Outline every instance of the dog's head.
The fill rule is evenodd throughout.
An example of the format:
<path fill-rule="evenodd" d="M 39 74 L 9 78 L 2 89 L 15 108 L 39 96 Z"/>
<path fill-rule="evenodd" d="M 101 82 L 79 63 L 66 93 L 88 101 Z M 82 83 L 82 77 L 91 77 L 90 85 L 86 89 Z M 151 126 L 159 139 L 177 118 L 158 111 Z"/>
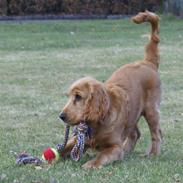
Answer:
<path fill-rule="evenodd" d="M 71 125 L 76 125 L 83 121 L 94 124 L 98 123 L 103 121 L 105 117 L 109 110 L 109 106 L 110 102 L 109 97 L 103 83 L 100 82 L 92 78 L 86 77 L 75 82 L 70 88 L 67 94 L 68 96 L 68 101 L 64 108 L 63 109 L 60 115 L 60 118 L 65 122 Z"/>

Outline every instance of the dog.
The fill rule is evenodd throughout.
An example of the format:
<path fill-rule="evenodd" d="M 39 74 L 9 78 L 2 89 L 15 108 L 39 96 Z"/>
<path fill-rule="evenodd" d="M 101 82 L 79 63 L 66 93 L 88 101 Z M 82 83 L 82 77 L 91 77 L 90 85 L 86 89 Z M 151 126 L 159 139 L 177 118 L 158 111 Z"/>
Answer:
<path fill-rule="evenodd" d="M 140 24 L 144 22 L 149 22 L 152 28 L 149 41 L 145 48 L 145 55 L 143 60 L 128 64 L 125 65 L 116 70 L 108 80 L 104 82 L 97 81 L 96 79 L 89 77 L 85 77 L 78 80 L 71 85 L 67 94 L 68 96 L 68 101 L 59 116 L 64 122 L 70 125 L 76 125 L 83 121 L 92 128 L 92 138 L 86 142 L 85 147 L 89 147 L 97 149 L 98 153 L 95 158 L 87 162 L 82 166 L 85 168 L 101 168 L 102 166 L 117 160 L 122 160 L 125 153 L 131 152 L 134 148 L 137 141 L 140 137 L 140 132 L 138 126 L 139 117 L 144 117 L 150 130 L 151 138 L 151 145 L 147 155 L 160 155 L 161 133 L 159 118 L 159 110 L 161 98 L 161 84 L 158 72 L 159 62 L 160 60 L 158 48 L 159 38 L 159 17 L 154 13 L 148 11 L 137 13 L 137 16 L 132 17 L 132 21 L 137 24 Z M 65 149 L 65 153 L 69 153 L 74 145 L 76 137 L 72 137 L 69 141 Z"/>

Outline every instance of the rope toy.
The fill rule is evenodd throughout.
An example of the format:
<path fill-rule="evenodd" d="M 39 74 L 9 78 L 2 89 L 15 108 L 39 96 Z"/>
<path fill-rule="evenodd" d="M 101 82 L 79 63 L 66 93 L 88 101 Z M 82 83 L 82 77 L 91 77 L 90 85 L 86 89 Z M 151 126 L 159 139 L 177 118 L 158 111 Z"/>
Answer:
<path fill-rule="evenodd" d="M 83 122 L 82 121 L 79 125 L 75 126 L 74 130 L 73 131 L 73 136 L 77 136 L 77 140 L 76 143 L 70 153 L 71 158 L 75 161 L 79 161 L 82 158 L 84 151 L 85 142 L 86 138 L 91 138 L 91 128 Z M 65 134 L 64 143 L 60 145 L 59 143 L 57 146 L 57 148 L 58 152 L 62 153 L 67 143 L 69 135 L 70 126 L 67 125 L 66 128 Z"/>
<path fill-rule="evenodd" d="M 56 148 L 50 148 L 50 147 L 44 150 L 42 155 L 42 159 L 38 158 L 39 157 L 34 157 L 24 152 L 17 155 L 14 151 L 14 155 L 16 158 L 16 163 L 19 165 L 34 164 L 37 166 L 43 164 L 46 160 L 48 163 L 52 163 L 53 161 L 57 161 L 62 157 L 64 157 L 64 153 L 63 152 L 67 144 L 69 137 L 70 126 L 66 124 L 65 131 L 64 144 L 58 144 L 57 143 Z M 91 135 L 92 131 L 90 127 L 83 122 L 80 123 L 80 124 L 74 127 L 73 132 L 73 136 L 77 136 L 76 144 L 74 146 L 70 153 L 71 159 L 73 159 L 75 161 L 79 161 L 82 157 L 84 153 L 85 141 L 87 138 L 91 138 Z"/>

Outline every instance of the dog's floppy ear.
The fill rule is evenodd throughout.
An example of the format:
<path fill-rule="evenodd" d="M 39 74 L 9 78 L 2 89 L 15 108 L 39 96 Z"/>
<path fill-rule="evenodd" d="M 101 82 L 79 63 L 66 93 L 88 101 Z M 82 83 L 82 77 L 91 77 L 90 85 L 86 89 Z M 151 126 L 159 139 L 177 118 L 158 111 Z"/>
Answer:
<path fill-rule="evenodd" d="M 110 102 L 109 96 L 106 89 L 103 85 L 102 83 L 90 83 L 88 84 L 89 88 L 89 95 L 87 101 L 87 105 L 85 113 L 85 116 L 86 120 L 90 121 L 99 122 L 103 122 L 105 117 L 107 114 L 109 110 Z"/>

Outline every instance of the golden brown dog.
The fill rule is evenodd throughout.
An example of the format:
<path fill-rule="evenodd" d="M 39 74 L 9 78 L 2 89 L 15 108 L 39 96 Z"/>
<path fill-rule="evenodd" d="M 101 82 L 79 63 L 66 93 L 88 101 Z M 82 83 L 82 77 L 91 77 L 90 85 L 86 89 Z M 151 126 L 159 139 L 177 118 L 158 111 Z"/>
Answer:
<path fill-rule="evenodd" d="M 159 63 L 159 56 L 158 47 L 159 39 L 158 35 L 159 31 L 159 17 L 155 14 L 147 11 L 139 14 L 132 18 L 133 21 L 138 24 L 145 22 L 150 22 L 152 29 L 150 40 L 145 49 L 145 56 L 143 60 L 130 64 L 125 65 L 116 70 L 108 80 L 103 83 L 89 77 L 83 78 L 75 82 L 70 88 L 68 92 L 69 101 L 64 108 L 60 116 L 62 120 L 71 125 L 75 125 L 84 120 L 93 130 L 92 139 L 85 143 L 87 147 L 91 146 L 99 150 L 99 152 L 95 159 L 89 161 L 82 166 L 85 168 L 98 168 L 113 161 L 122 159 L 125 152 L 129 152 L 133 150 L 136 143 L 140 135 L 140 134 L 137 124 L 141 115 L 145 118 L 148 124 L 150 130 L 152 143 L 148 155 L 158 155 L 160 151 L 161 133 L 159 121 L 159 108 L 161 96 L 161 89 L 158 71 Z M 69 152 L 74 145 L 75 139 L 71 138 L 66 147 L 65 152 Z"/>

